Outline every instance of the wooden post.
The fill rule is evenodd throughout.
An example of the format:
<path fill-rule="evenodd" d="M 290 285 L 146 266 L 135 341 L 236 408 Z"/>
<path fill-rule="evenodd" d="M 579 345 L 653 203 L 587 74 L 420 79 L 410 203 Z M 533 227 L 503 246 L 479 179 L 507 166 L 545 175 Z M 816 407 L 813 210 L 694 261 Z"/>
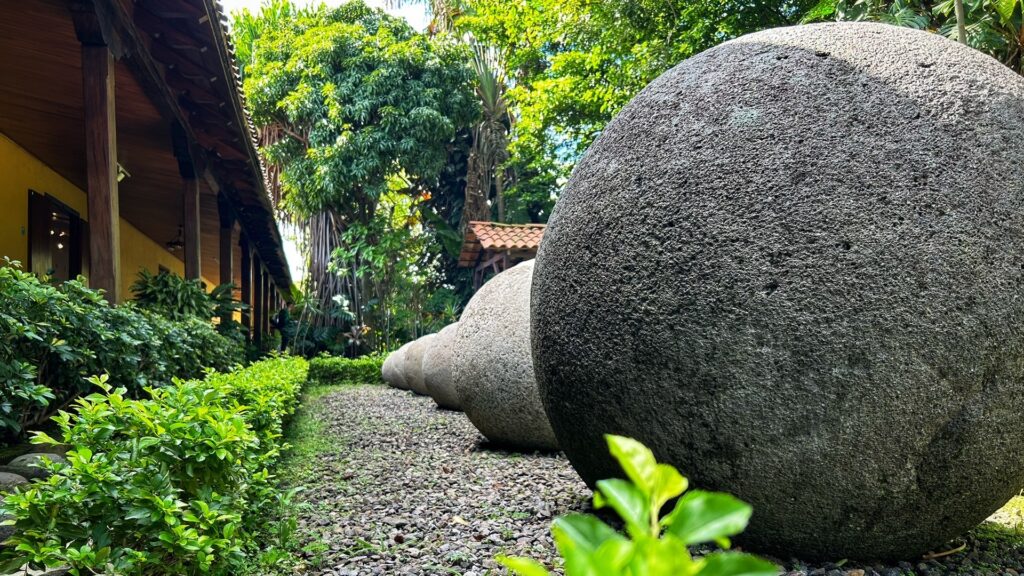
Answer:
<path fill-rule="evenodd" d="M 246 330 L 247 341 L 251 341 L 252 335 L 252 326 L 251 322 L 252 308 L 252 271 L 251 252 L 248 241 L 243 231 L 240 235 L 241 263 L 240 261 L 241 282 L 240 286 L 241 292 L 241 302 L 248 309 L 242 310 L 242 323 Z"/>
<path fill-rule="evenodd" d="M 189 279 L 201 279 L 200 211 L 200 191 L 199 180 L 192 176 L 183 176 L 183 213 L 184 247 L 185 277 Z"/>
<path fill-rule="evenodd" d="M 231 284 L 237 287 L 233 274 L 233 237 L 234 215 L 226 195 L 222 192 L 218 197 L 218 212 L 220 223 L 219 248 L 219 260 L 220 284 Z M 221 318 L 221 322 L 225 324 L 233 320 L 231 314 Z"/>
<path fill-rule="evenodd" d="M 258 350 L 262 352 L 262 346 L 264 330 L 264 308 L 263 303 L 264 299 L 263 294 L 264 280 L 262 266 L 259 257 L 254 255 L 253 262 L 253 284 L 254 288 L 253 301 L 253 342 Z"/>
<path fill-rule="evenodd" d="M 264 281 L 263 298 L 264 315 L 263 316 L 263 327 L 264 334 L 271 334 L 270 319 L 272 312 L 270 303 L 272 294 L 272 284 L 270 275 L 268 271 L 264 269 L 263 274 Z"/>
<path fill-rule="evenodd" d="M 183 127 L 175 122 L 172 126 L 172 137 L 174 154 L 178 162 L 179 172 L 182 179 L 182 196 L 183 202 L 182 225 L 184 237 L 184 250 L 185 278 L 190 279 L 201 279 L 201 252 L 200 237 L 201 233 L 200 212 L 200 183 L 199 176 L 203 170 Z"/>
<path fill-rule="evenodd" d="M 106 299 L 113 304 L 119 301 L 120 279 L 119 201 L 118 197 L 114 57 L 107 46 L 83 44 L 82 51 L 83 88 L 86 150 L 87 194 L 91 287 L 104 290 Z"/>

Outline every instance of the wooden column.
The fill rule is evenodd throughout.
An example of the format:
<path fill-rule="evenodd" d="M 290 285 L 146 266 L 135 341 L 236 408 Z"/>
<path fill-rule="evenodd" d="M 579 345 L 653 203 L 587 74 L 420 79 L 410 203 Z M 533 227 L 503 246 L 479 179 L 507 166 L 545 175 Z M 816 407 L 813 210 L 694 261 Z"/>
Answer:
<path fill-rule="evenodd" d="M 200 212 L 200 184 L 199 175 L 204 169 L 199 164 L 199 157 L 195 152 L 181 124 L 175 123 L 172 126 L 172 134 L 174 154 L 178 162 L 179 172 L 182 179 L 182 199 L 183 203 L 182 224 L 184 239 L 184 248 L 185 278 L 190 279 L 201 279 L 201 252 L 200 237 L 201 233 Z"/>
<path fill-rule="evenodd" d="M 258 350 L 262 349 L 265 316 L 263 302 L 264 304 L 264 279 L 261 262 L 258 257 L 254 256 L 253 260 L 253 285 L 254 289 L 253 298 L 253 341 Z"/>
<path fill-rule="evenodd" d="M 91 287 L 104 290 L 106 299 L 113 304 L 119 301 L 120 279 L 119 204 L 117 175 L 117 161 L 114 59 L 107 45 L 82 45 L 82 57 L 88 216 Z"/>
<path fill-rule="evenodd" d="M 189 279 L 201 279 L 200 213 L 200 188 L 198 179 L 194 177 L 183 176 L 183 218 L 185 277 Z"/>
<path fill-rule="evenodd" d="M 270 274 L 264 270 L 263 273 L 263 334 L 270 334 L 270 315 L 274 313 L 270 309 L 270 297 L 273 292 L 273 285 L 270 281 Z"/>
<path fill-rule="evenodd" d="M 251 341 L 252 335 L 251 323 L 252 305 L 253 300 L 252 295 L 252 271 L 251 252 L 248 241 L 243 231 L 239 241 L 241 252 L 241 260 L 240 264 L 241 282 L 240 286 L 241 292 L 241 302 L 246 308 L 241 312 L 243 326 L 246 328 L 247 341 Z"/>
<path fill-rule="evenodd" d="M 219 246 L 219 260 L 220 284 L 231 284 L 237 287 L 233 274 L 233 238 L 234 216 L 230 203 L 222 191 L 218 196 L 218 212 L 220 223 Z M 222 323 L 232 322 L 233 318 L 229 315 L 220 319 Z"/>

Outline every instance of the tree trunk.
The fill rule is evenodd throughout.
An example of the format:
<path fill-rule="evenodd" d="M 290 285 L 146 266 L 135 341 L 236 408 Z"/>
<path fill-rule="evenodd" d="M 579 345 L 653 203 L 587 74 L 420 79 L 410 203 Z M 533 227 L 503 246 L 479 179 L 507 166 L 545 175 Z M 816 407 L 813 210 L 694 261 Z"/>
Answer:
<path fill-rule="evenodd" d="M 504 170 L 502 167 L 498 167 L 495 172 L 495 182 L 496 196 L 498 215 L 498 221 L 503 223 L 506 222 L 506 215 L 504 191 Z"/>
<path fill-rule="evenodd" d="M 955 0 L 955 8 L 957 23 L 959 42 L 966 45 L 967 44 L 966 31 L 965 12 L 963 0 Z"/>

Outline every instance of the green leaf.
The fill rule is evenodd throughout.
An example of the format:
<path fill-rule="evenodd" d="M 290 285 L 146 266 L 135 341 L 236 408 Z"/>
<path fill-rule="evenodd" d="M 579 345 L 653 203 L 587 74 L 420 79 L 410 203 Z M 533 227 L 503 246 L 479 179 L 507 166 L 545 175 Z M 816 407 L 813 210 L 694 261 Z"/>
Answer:
<path fill-rule="evenodd" d="M 736 553 L 711 553 L 702 560 L 702 565 L 696 576 L 776 576 L 781 573 L 779 567 L 769 562 L 751 555 Z"/>
<path fill-rule="evenodd" d="M 592 553 L 607 541 L 616 539 L 621 540 L 626 540 L 612 528 L 594 516 L 579 514 L 570 514 L 555 520 L 552 526 L 552 532 L 560 551 L 564 553 L 563 546 L 587 551 Z"/>
<path fill-rule="evenodd" d="M 1001 20 L 1004 24 L 1010 22 L 1012 19 L 1015 11 L 1018 4 L 1018 0 L 992 0 L 992 3 Z"/>
<path fill-rule="evenodd" d="M 656 537 L 658 534 L 651 534 L 652 527 L 651 522 L 649 501 L 641 491 L 631 483 L 621 479 L 609 479 L 598 481 L 597 490 L 594 496 L 594 504 L 598 509 L 610 506 L 624 520 L 631 535 L 638 537 L 645 535 Z"/>
<path fill-rule="evenodd" d="M 617 461 L 626 475 L 643 494 L 649 497 L 655 480 L 657 463 L 651 450 L 636 440 L 622 436 L 606 435 L 605 437 L 611 454 Z"/>
<path fill-rule="evenodd" d="M 661 521 L 668 533 L 672 534 L 688 545 L 710 542 L 738 534 L 744 530 L 752 514 L 751 506 L 728 494 L 695 490 L 688 493 L 678 501 L 674 510 Z"/>
<path fill-rule="evenodd" d="M 672 466 L 665 464 L 657 464 L 650 497 L 652 502 L 652 514 L 657 515 L 663 506 L 670 500 L 679 496 L 685 492 L 688 487 L 688 481 Z"/>
<path fill-rule="evenodd" d="M 508 568 L 514 573 L 523 576 L 547 576 L 551 573 L 540 563 L 531 559 L 514 557 L 500 556 L 496 558 L 499 563 Z"/>

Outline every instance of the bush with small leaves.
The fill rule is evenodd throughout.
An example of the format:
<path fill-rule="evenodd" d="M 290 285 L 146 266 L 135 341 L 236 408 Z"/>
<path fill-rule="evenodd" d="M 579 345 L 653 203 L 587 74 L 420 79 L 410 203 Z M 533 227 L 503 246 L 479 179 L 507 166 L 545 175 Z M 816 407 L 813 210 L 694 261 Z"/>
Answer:
<path fill-rule="evenodd" d="M 309 381 L 320 384 L 383 384 L 381 370 L 385 357 L 378 355 L 369 355 L 353 359 L 340 357 L 324 356 L 316 357 L 310 361 L 309 374 Z"/>
<path fill-rule="evenodd" d="M 79 279 L 52 285 L 21 269 L 17 262 L 8 261 L 0 267 L 0 427 L 0 439 L 18 436 L 27 428 L 38 424 L 88 390 L 87 376 L 106 373 L 114 385 L 125 387 L 132 397 L 141 394 L 144 388 L 168 383 L 172 377 L 197 378 L 208 368 L 226 370 L 243 360 L 241 344 L 219 335 L 210 322 L 194 318 L 173 321 L 151 312 L 143 311 L 130 303 L 118 306 L 109 306 L 101 292 L 89 288 Z"/>
<path fill-rule="evenodd" d="M 687 492 L 688 482 L 673 466 L 656 462 L 652 452 L 642 444 L 629 438 L 607 435 L 608 447 L 628 479 L 599 480 L 594 497 L 595 508 L 612 508 L 625 522 L 625 536 L 592 515 L 574 514 L 557 519 L 551 530 L 559 552 L 565 560 L 566 576 L 776 576 L 779 572 L 777 566 L 751 555 L 731 552 L 713 552 L 696 559 L 690 555 L 689 546 L 713 542 L 723 549 L 730 548 L 729 538 L 744 531 L 753 509 L 731 495 L 695 490 Z M 531 559 L 502 557 L 498 560 L 521 576 L 546 576 L 550 573 L 543 565 Z M 661 516 L 661 509 L 674 498 L 679 498 L 671 512 Z"/>
<path fill-rule="evenodd" d="M 253 539 L 265 520 L 264 515 L 286 496 L 276 489 L 271 472 L 282 448 L 280 437 L 283 422 L 294 412 L 308 368 L 303 358 L 273 358 L 227 374 L 213 373 L 204 380 L 177 381 L 171 386 L 148 389 L 149 398 L 136 400 L 127 397 L 125 388 L 112 388 L 106 376 L 90 379 L 101 391 L 76 400 L 74 413 L 62 412 L 54 419 L 60 431 L 58 439 L 36 432 L 33 443 L 68 445 L 67 463 L 51 463 L 52 477 L 28 484 L 7 495 L 1 511 L 16 530 L 1 553 L 1 572 L 28 564 L 35 567 L 69 567 L 74 575 L 100 573 L 122 575 L 232 574 L 255 546 Z"/>

